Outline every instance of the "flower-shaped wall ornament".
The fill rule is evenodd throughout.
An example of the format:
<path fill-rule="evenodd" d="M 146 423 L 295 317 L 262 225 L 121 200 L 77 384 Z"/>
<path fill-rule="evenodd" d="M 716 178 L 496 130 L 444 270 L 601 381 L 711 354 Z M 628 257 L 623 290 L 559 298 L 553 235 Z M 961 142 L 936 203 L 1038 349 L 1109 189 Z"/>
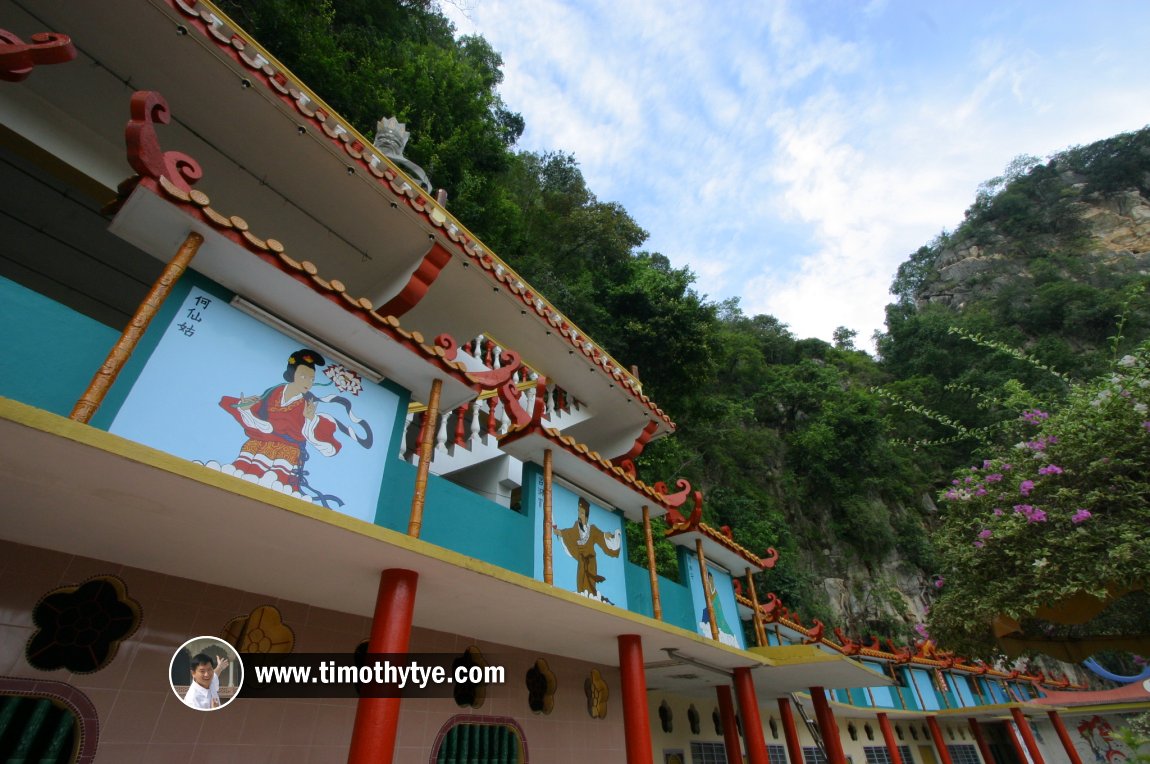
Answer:
<path fill-rule="evenodd" d="M 128 596 L 125 582 L 113 576 L 96 576 L 78 585 L 62 587 L 45 594 L 33 609 L 33 621 L 38 628 L 26 644 L 26 655 L 29 665 L 45 671 L 64 668 L 75 673 L 91 673 L 102 669 L 114 659 L 121 641 L 135 632 L 141 622 L 141 610 L 138 602 Z"/>
<path fill-rule="evenodd" d="M 592 668 L 589 677 L 585 680 L 584 687 L 587 700 L 587 707 L 589 715 L 597 720 L 606 718 L 609 693 L 608 687 L 599 670 Z"/>
<path fill-rule="evenodd" d="M 280 612 L 275 606 L 265 605 L 253 609 L 249 615 L 233 618 L 225 626 L 221 637 L 235 647 L 241 653 L 289 653 L 293 651 L 295 638 L 293 629 L 284 623 Z"/>
<path fill-rule="evenodd" d="M 535 713 L 547 715 L 551 713 L 554 707 L 554 697 L 557 687 L 557 680 L 554 674 L 550 669 L 545 659 L 539 658 L 526 673 L 526 686 L 529 694 L 528 701 L 530 709 Z"/>
<path fill-rule="evenodd" d="M 479 708 L 484 704 L 486 697 L 486 684 L 482 682 L 477 683 L 467 682 L 455 682 L 453 686 L 453 697 L 457 705 L 464 707 Z M 474 645 L 467 648 L 461 656 L 452 661 L 453 673 L 461 667 L 486 667 L 487 663 L 480 649 Z"/>

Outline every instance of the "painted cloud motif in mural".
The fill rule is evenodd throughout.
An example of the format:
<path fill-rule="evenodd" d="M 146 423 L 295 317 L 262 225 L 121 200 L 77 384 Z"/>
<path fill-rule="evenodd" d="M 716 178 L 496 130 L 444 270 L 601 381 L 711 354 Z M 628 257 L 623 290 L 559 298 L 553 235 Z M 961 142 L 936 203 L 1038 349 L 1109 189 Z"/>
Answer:
<path fill-rule="evenodd" d="M 362 390 L 362 384 L 360 376 L 355 372 L 339 364 L 330 364 L 324 368 L 324 373 L 340 392 L 350 393 L 354 395 L 358 396 Z"/>

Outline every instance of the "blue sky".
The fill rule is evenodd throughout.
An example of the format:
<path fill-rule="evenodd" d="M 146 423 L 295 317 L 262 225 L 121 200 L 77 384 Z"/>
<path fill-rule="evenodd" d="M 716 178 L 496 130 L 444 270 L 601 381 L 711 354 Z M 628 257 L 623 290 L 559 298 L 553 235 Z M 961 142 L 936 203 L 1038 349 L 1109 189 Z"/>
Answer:
<path fill-rule="evenodd" d="M 1150 80 L 1144 72 L 1150 5 L 1145 1 L 941 2 L 902 0 L 799 2 L 571 0 L 444 0 L 440 5 L 462 34 L 482 34 L 504 58 L 503 99 L 527 121 L 520 149 L 574 153 L 599 200 L 620 202 L 650 234 L 646 247 L 697 273 L 696 289 L 713 301 L 738 296 L 746 314 L 774 314 L 798 336 L 828 339 L 840 324 L 856 330 L 861 348 L 882 325 L 892 274 L 911 252 L 960 222 L 978 187 L 1020 154 L 1044 155 L 1150 124 Z"/>

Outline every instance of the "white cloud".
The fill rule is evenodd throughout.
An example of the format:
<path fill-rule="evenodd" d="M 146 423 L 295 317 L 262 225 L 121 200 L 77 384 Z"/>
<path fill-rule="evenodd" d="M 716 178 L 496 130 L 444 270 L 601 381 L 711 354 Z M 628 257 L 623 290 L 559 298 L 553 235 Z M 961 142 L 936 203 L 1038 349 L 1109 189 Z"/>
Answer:
<path fill-rule="evenodd" d="M 503 99 L 528 122 L 522 148 L 573 152 L 599 198 L 620 202 L 651 235 L 649 246 L 697 273 L 699 290 L 715 300 L 739 295 L 747 312 L 771 312 L 799 335 L 828 338 L 839 324 L 856 329 L 863 341 L 881 327 L 890 279 L 905 257 L 943 229 L 957 225 L 979 182 L 999 173 L 1011 158 L 1022 153 L 1042 155 L 1147 123 L 1150 86 L 1136 69 L 1143 44 L 1133 17 L 1120 28 L 1074 3 L 1053 3 L 1030 13 L 1003 7 L 932 6 L 931 16 L 875 0 L 849 18 L 818 16 L 806 6 L 779 2 L 657 3 L 652 0 L 534 1 L 478 0 L 469 19 L 453 14 L 460 31 L 482 33 L 505 58 Z"/>

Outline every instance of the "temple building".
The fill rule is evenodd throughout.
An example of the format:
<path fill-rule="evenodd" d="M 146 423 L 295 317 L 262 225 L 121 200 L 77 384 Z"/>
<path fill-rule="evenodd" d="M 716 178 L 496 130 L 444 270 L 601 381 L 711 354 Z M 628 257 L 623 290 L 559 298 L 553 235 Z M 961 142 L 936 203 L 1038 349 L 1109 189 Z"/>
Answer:
<path fill-rule="evenodd" d="M 775 565 L 774 550 L 746 548 L 700 519 L 705 497 L 678 476 L 640 476 L 634 462 L 651 440 L 674 435 L 675 425 L 636 377 L 466 230 L 418 167 L 362 135 L 224 14 L 204 0 L 0 0 L 0 190 L 4 248 L 0 256 L 0 475 L 0 760 L 64 762 L 331 762 L 604 764 L 1089 762 L 1122 750 L 1112 735 L 1123 713 L 1150 707 L 1150 692 L 1131 684 L 1121 696 L 1084 693 L 1067 678 L 1023 674 L 965 661 L 931 645 L 867 645 L 800 621 L 771 593 L 755 591 L 753 574 Z M 430 697 L 264 697 L 251 693 L 259 657 L 347 656 L 445 654 L 464 666 L 502 667 L 505 677 Z M 203 688 L 223 706 L 205 714 L 188 707 L 197 659 L 215 639 L 241 657 Z M 655 570 L 651 520 L 660 516 L 679 555 L 677 579 Z"/>

